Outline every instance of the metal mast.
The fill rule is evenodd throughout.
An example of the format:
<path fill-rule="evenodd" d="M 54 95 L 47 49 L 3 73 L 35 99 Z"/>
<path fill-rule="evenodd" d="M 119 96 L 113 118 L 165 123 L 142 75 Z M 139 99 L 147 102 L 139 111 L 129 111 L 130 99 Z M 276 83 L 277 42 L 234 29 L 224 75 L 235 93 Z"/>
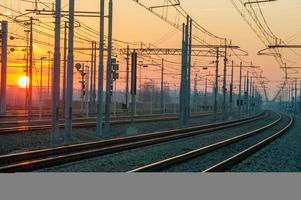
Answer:
<path fill-rule="evenodd" d="M 74 0 L 69 0 L 69 28 L 68 47 L 68 51 L 67 72 L 67 90 L 66 97 L 65 118 L 65 126 L 64 141 L 65 143 L 69 143 L 71 139 L 72 135 L 72 109 L 73 89 L 73 77 L 74 57 L 73 53 L 74 49 Z"/>
<path fill-rule="evenodd" d="M 30 17 L 30 39 L 29 56 L 29 73 L 28 71 L 29 79 L 29 86 L 28 109 L 28 118 L 31 119 L 32 115 L 32 85 L 33 79 L 32 75 L 33 61 L 33 19 L 34 18 Z"/>
<path fill-rule="evenodd" d="M 100 0 L 100 25 L 99 46 L 99 64 L 98 69 L 99 67 L 98 76 L 98 106 L 97 125 L 97 136 L 101 136 L 103 133 L 103 128 L 102 130 L 103 124 L 103 80 L 104 56 L 104 0 Z"/>
<path fill-rule="evenodd" d="M 0 102 L 0 114 L 3 115 L 6 113 L 6 93 L 7 75 L 7 51 L 8 25 L 7 21 L 2 21 L 1 24 L 1 37 L 2 35 L 1 41 L 2 39 L 1 46 L 1 85 Z"/>
<path fill-rule="evenodd" d="M 161 93 L 160 102 L 161 110 L 161 114 L 164 114 L 165 110 L 164 101 L 164 59 L 162 59 L 161 74 Z"/>
<path fill-rule="evenodd" d="M 228 61 L 227 58 L 227 42 L 225 39 L 225 48 L 224 63 L 224 71 L 223 86 L 223 101 L 222 108 L 223 116 L 225 116 L 226 107 L 226 103 L 227 89 L 227 62 Z"/>
<path fill-rule="evenodd" d="M 217 106 L 218 90 L 218 84 L 219 86 L 218 82 L 219 78 L 218 79 L 219 75 L 219 68 L 218 70 L 219 66 L 219 48 L 217 48 L 216 51 L 216 65 L 215 80 L 214 95 L 214 117 L 215 121 L 217 117 L 218 104 Z"/>
<path fill-rule="evenodd" d="M 58 139 L 59 135 L 59 100 L 60 80 L 60 35 L 61 15 L 61 0 L 56 0 L 55 11 L 55 38 L 54 59 L 54 66 L 52 82 L 52 107 L 51 105 L 52 111 L 52 123 L 51 140 L 54 145 Z"/>
<path fill-rule="evenodd" d="M 113 23 L 112 25 L 113 19 L 113 4 L 112 0 L 109 0 L 109 14 L 108 33 L 108 51 L 107 70 L 107 74 L 106 89 L 106 93 L 105 112 L 105 130 L 106 134 L 109 134 L 110 132 L 110 122 L 111 104 L 111 92 L 110 94 L 111 89 L 111 85 L 112 73 L 111 75 L 112 69 L 112 39 Z"/>
<path fill-rule="evenodd" d="M 238 107 L 239 105 L 239 112 L 241 115 L 241 108 L 242 104 L 241 106 L 242 94 L 242 61 L 240 64 L 240 70 L 239 85 L 239 100 L 238 105 L 239 103 Z"/>

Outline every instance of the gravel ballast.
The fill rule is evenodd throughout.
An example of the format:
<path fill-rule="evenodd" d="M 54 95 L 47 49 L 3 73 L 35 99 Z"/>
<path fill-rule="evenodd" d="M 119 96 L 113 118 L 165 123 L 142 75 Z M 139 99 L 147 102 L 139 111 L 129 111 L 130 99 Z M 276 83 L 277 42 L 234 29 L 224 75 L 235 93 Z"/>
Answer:
<path fill-rule="evenodd" d="M 277 124 L 271 128 L 244 140 L 238 142 L 227 146 L 217 150 L 211 153 L 196 158 L 189 161 L 169 168 L 163 171 L 166 172 L 199 172 L 203 171 L 212 166 L 226 159 L 231 157 L 257 143 L 269 137 L 277 132 L 283 128 L 284 124 L 287 124 L 289 121 L 288 117 L 283 120 L 284 121 Z"/>
<path fill-rule="evenodd" d="M 50 130 L 45 130 L 41 131 L 26 132 L 6 135 L 0 135 L 0 155 L 8 154 L 10 153 L 25 152 L 27 151 L 52 147 L 50 139 Z M 87 142 L 97 141 L 105 139 L 128 136 L 126 134 L 126 130 L 130 124 L 123 124 L 119 125 L 112 125 L 111 134 L 100 138 L 96 136 L 96 128 L 73 128 L 73 139 L 72 144 Z M 172 120 L 170 121 L 160 121 L 143 123 L 139 123 L 135 124 L 138 130 L 138 134 L 142 134 L 151 132 L 160 131 L 179 128 L 179 124 L 178 120 Z M 189 120 L 189 126 L 193 126 L 205 124 L 213 122 L 213 116 L 205 116 L 198 118 L 193 118 Z M 61 130 L 60 137 L 61 138 L 57 146 L 63 145 L 63 130 Z M 233 114 L 232 117 L 234 119 L 239 118 L 238 114 Z M 218 117 L 218 121 L 222 121 L 222 117 Z"/>
<path fill-rule="evenodd" d="M 286 133 L 278 139 L 254 154 L 247 159 L 228 170 L 230 172 L 301 172 L 301 119 L 297 117 L 294 126 Z"/>
<path fill-rule="evenodd" d="M 249 123 L 235 128 L 217 131 L 188 138 L 178 140 L 174 141 L 150 146 L 141 148 L 103 156 L 85 160 L 67 164 L 46 169 L 40 170 L 40 172 L 123 172 L 128 171 L 141 166 L 164 159 L 193 150 L 234 136 L 242 134 L 255 128 L 259 128 L 276 119 L 276 116 L 273 116 L 271 120 L 271 118 Z"/>

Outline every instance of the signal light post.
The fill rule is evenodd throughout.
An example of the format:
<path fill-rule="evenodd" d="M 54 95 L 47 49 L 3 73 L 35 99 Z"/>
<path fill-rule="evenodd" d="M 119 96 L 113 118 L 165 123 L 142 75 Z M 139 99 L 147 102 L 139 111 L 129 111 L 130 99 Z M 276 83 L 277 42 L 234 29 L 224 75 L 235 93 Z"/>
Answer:
<path fill-rule="evenodd" d="M 85 70 L 85 64 L 83 63 L 84 64 L 77 63 L 75 66 L 75 67 L 80 74 L 81 78 L 82 79 L 78 82 L 81 84 L 81 113 L 84 113 L 84 98 L 87 94 L 86 93 L 86 84 L 88 83 L 85 79 L 86 75 L 87 77 L 87 72 Z"/>
<path fill-rule="evenodd" d="M 131 112 L 132 120 L 135 113 L 136 113 L 135 108 L 136 110 L 136 101 L 137 85 L 137 53 L 134 51 L 132 54 L 132 74 L 131 78 L 132 76 L 131 85 L 131 93 L 132 97 L 130 98 L 132 98 L 131 103 Z"/>
<path fill-rule="evenodd" d="M 112 72 L 112 81 L 113 81 L 111 85 L 111 97 L 114 93 L 114 105 L 113 112 L 115 117 L 116 115 L 117 99 L 117 81 L 119 78 L 119 64 L 117 64 L 115 59 L 111 59 L 113 60 L 112 67 L 113 71 Z"/>
<path fill-rule="evenodd" d="M 136 103 L 137 85 L 137 54 L 135 50 L 134 51 L 131 55 L 131 63 L 132 67 L 131 74 L 131 110 L 131 125 L 127 130 L 127 134 L 133 134 L 137 132 L 137 130 L 134 126 L 133 124 L 134 116 L 136 112 Z"/>

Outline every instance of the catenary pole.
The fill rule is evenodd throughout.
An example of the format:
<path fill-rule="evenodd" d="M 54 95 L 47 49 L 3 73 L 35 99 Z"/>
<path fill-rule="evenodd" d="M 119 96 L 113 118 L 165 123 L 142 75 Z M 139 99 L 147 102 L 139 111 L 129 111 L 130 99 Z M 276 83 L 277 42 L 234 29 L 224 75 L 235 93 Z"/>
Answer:
<path fill-rule="evenodd" d="M 96 113 L 95 108 L 96 110 L 96 69 L 97 63 L 96 65 L 97 61 L 97 44 L 95 40 L 94 45 L 94 56 L 93 71 L 93 87 L 92 96 L 93 94 L 92 101 L 92 110 L 93 108 L 92 112 L 95 113 Z"/>
<path fill-rule="evenodd" d="M 161 114 L 164 114 L 165 110 L 164 105 L 164 59 L 162 59 L 161 70 L 161 91 L 160 102 L 160 106 Z"/>
<path fill-rule="evenodd" d="M 239 96 L 238 100 L 239 98 L 238 104 L 239 110 L 239 114 L 241 114 L 241 108 L 242 104 L 241 106 L 242 96 L 242 62 L 240 62 L 240 67 L 239 72 L 240 70 L 239 75 Z"/>
<path fill-rule="evenodd" d="M 51 65 L 51 53 L 52 52 L 48 51 L 48 76 L 47 81 L 48 81 L 47 85 L 48 83 L 47 88 L 47 96 L 49 99 L 50 95 L 50 88 L 51 74 L 52 69 L 50 68 L 52 68 Z"/>
<path fill-rule="evenodd" d="M 27 111 L 28 117 L 29 115 L 28 111 L 29 111 L 28 107 L 29 103 L 29 81 L 26 81 L 26 97 L 25 108 Z M 29 52 L 27 48 L 26 53 L 26 77 L 29 77 Z M 29 44 L 29 30 L 25 30 L 26 34 L 27 32 L 26 37 L 26 45 L 28 48 Z"/>
<path fill-rule="evenodd" d="M 65 118 L 65 123 L 64 142 L 68 144 L 71 140 L 72 136 L 72 110 L 73 90 L 73 74 L 74 68 L 73 70 L 74 64 L 74 14 L 74 0 L 69 0 L 69 27 L 68 48 L 68 53 L 67 74 L 67 86 L 66 97 Z"/>
<path fill-rule="evenodd" d="M 228 62 L 227 57 L 227 41 L 225 38 L 225 49 L 224 64 L 223 85 L 223 100 L 222 109 L 223 117 L 225 117 L 226 105 L 227 88 L 227 84 L 226 86 L 227 80 L 227 60 Z"/>
<path fill-rule="evenodd" d="M 8 27 L 8 22 L 6 21 L 2 21 L 1 24 L 1 38 L 2 42 L 1 49 L 1 84 L 0 103 L 0 114 L 3 115 L 6 113 L 6 104 L 7 80 L 7 51 Z"/>
<path fill-rule="evenodd" d="M 67 66 L 67 33 L 68 21 L 65 21 L 64 24 L 64 44 L 63 61 L 63 87 L 62 85 L 63 89 L 61 90 L 63 90 L 62 94 L 63 108 L 62 107 L 63 117 L 65 114 L 66 96 L 66 74 L 67 68 L 66 70 Z"/>
<path fill-rule="evenodd" d="M 110 133 L 110 122 L 111 104 L 111 84 L 112 78 L 111 74 L 112 70 L 112 43 L 113 19 L 113 4 L 112 0 L 109 0 L 109 13 L 108 32 L 108 53 L 107 66 L 106 93 L 105 112 L 105 133 L 108 134 Z"/>
<path fill-rule="evenodd" d="M 246 90 L 247 86 L 246 88 L 247 81 L 247 77 L 248 76 L 244 75 L 244 86 L 243 93 L 244 91 L 243 98 L 243 110 L 245 111 L 246 104 L 247 102 L 246 98 L 247 98 Z"/>
<path fill-rule="evenodd" d="M 125 97 L 125 101 L 127 113 L 128 114 L 129 97 L 129 55 L 130 57 L 129 52 L 129 45 L 127 45 L 127 50 L 126 65 L 126 88 Z"/>
<path fill-rule="evenodd" d="M 186 120 L 187 118 L 187 121 L 190 116 L 191 108 L 190 104 L 191 98 L 191 63 L 192 41 L 192 20 L 188 15 L 187 19 L 188 29 L 189 27 L 188 38 L 187 51 L 188 51 L 187 71 L 187 80 L 188 78 L 187 85 L 187 113 Z"/>
<path fill-rule="evenodd" d="M 52 144 L 56 144 L 58 140 L 59 136 L 59 100 L 60 80 L 60 35 L 61 15 L 61 0 L 56 0 L 55 11 L 55 37 L 54 58 L 54 65 L 52 83 L 52 99 L 51 103 L 52 113 L 52 121 L 51 140 Z"/>
<path fill-rule="evenodd" d="M 104 63 L 104 16 L 104 0 L 100 0 L 100 22 L 99 26 L 100 26 L 99 45 L 99 64 L 98 69 L 99 67 L 98 74 L 98 104 L 97 124 L 97 136 L 99 136 L 103 135 L 103 91 Z"/>
<path fill-rule="evenodd" d="M 301 80 L 300 82 L 300 87 L 299 100 L 299 116 L 301 116 Z"/>
<path fill-rule="evenodd" d="M 39 118 L 41 121 L 42 117 L 42 101 L 43 85 L 43 59 L 46 57 L 42 57 L 40 60 L 40 79 L 39 94 Z"/>
<path fill-rule="evenodd" d="M 206 113 L 208 111 L 207 106 L 207 95 L 208 91 L 207 93 L 208 87 L 208 80 L 206 76 L 205 81 L 205 88 L 204 101 L 205 106 L 206 110 Z"/>
<path fill-rule="evenodd" d="M 180 118 L 180 126 L 183 127 L 184 125 L 184 115 L 185 109 L 184 111 L 184 106 L 185 100 L 184 102 L 185 96 L 184 98 L 185 84 L 185 60 L 184 62 L 185 56 L 185 32 L 186 26 L 183 22 L 182 29 L 182 50 L 181 67 L 181 77 L 180 94 L 179 98 L 180 102 L 180 112 L 179 110 Z"/>
<path fill-rule="evenodd" d="M 244 101 L 245 104 L 243 105 L 245 106 L 244 109 L 245 114 L 247 114 L 248 106 L 248 89 L 249 85 L 248 72 L 247 73 L 244 78 L 245 78 L 245 83 L 244 83 L 245 85 L 244 86 L 245 88 Z"/>
<path fill-rule="evenodd" d="M 34 18 L 30 17 L 30 37 L 29 58 L 29 70 L 28 74 L 29 76 L 29 88 L 28 111 L 28 117 L 30 121 L 32 118 L 32 92 L 33 94 L 32 86 L 33 78 L 32 74 L 33 62 L 33 19 Z"/>
<path fill-rule="evenodd" d="M 93 96 L 93 78 L 94 72 L 93 74 L 94 66 L 94 41 L 92 41 L 91 44 L 92 45 L 91 48 L 92 46 L 91 51 L 90 70 L 90 78 L 89 93 L 89 112 L 92 112 Z"/>
<path fill-rule="evenodd" d="M 185 81 L 184 98 L 184 122 L 183 126 L 187 127 L 187 121 L 189 110 L 189 79 L 188 75 L 189 71 L 188 67 L 189 69 L 188 63 L 189 65 L 189 16 L 187 16 L 187 23 L 185 27 L 186 27 L 185 32 L 185 54 L 184 58 L 185 68 Z"/>
<path fill-rule="evenodd" d="M 234 72 L 234 61 L 232 60 L 231 72 L 231 76 L 230 91 L 230 100 L 229 98 L 230 107 L 232 110 L 233 104 L 233 86 Z"/>
<path fill-rule="evenodd" d="M 297 88 L 298 90 L 297 85 L 297 77 L 295 80 L 295 92 L 294 105 L 294 114 L 298 113 L 297 112 Z"/>
<path fill-rule="evenodd" d="M 217 106 L 218 102 L 217 103 L 218 95 L 218 86 L 219 86 L 218 82 L 219 78 L 218 79 L 219 73 L 219 48 L 217 48 L 216 51 L 216 64 L 215 79 L 214 95 L 214 118 L 216 121 L 217 117 L 217 112 L 218 104 Z"/>

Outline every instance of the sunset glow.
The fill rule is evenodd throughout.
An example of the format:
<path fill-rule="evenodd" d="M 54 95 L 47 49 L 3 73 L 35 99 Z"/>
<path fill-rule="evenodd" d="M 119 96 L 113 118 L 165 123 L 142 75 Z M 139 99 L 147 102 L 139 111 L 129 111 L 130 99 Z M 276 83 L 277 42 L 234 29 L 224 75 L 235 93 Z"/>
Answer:
<path fill-rule="evenodd" d="M 36 173 L 164 173 L 253 173 L 272 172 L 301 173 L 301 29 L 298 25 L 301 20 L 301 0 L 107 0 L 0 0 L 0 174 L 25 172 Z M 48 185 L 50 196 L 56 195 Z M 141 192 L 135 188 L 131 195 Z M 0 200 L 5 198 L 0 189 Z M 14 192 L 19 189 L 10 184 Z M 106 198 L 102 193 L 99 197 Z"/>
<path fill-rule="evenodd" d="M 27 86 L 29 82 L 29 78 L 27 76 L 23 76 L 19 78 L 18 81 L 18 86 L 21 88 L 26 88 L 26 86 Z"/>

